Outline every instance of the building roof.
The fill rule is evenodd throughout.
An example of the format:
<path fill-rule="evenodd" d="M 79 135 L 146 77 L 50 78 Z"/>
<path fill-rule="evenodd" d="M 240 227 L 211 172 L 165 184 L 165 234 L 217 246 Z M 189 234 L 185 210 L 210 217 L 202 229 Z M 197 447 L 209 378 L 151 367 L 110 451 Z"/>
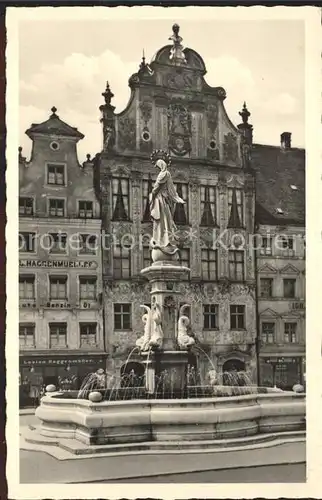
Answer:
<path fill-rule="evenodd" d="M 62 121 L 56 113 L 57 109 L 54 107 L 51 109 L 52 113 L 47 121 L 37 124 L 32 124 L 30 128 L 26 132 L 28 137 L 32 138 L 34 134 L 60 135 L 67 137 L 73 137 L 77 139 L 83 139 L 84 135 L 79 132 L 77 128 L 73 127 Z"/>
<path fill-rule="evenodd" d="M 254 144 L 252 152 L 252 165 L 256 174 L 256 221 L 261 224 L 280 225 L 305 225 L 305 149 L 293 148 L 282 149 L 281 147 L 265 145 Z"/>

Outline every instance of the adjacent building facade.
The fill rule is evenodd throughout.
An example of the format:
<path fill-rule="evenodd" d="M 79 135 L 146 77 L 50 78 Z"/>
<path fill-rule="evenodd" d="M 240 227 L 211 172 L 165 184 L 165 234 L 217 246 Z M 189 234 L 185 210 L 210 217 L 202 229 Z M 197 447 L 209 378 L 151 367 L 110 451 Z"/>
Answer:
<path fill-rule="evenodd" d="M 149 286 L 140 276 L 140 271 L 150 264 L 149 240 L 152 234 L 148 197 L 157 173 L 150 160 L 150 154 L 155 149 L 169 150 L 172 156 L 171 173 L 178 193 L 187 203 L 183 206 L 177 206 L 174 218 L 176 223 L 182 263 L 191 269 L 190 279 L 180 284 L 182 300 L 191 304 L 191 322 L 199 350 L 199 366 L 205 371 L 213 366 L 220 372 L 231 369 L 247 370 L 255 382 L 257 377 L 255 254 L 246 243 L 254 235 L 255 215 L 255 183 L 249 155 L 252 138 L 252 127 L 248 123 L 249 114 L 245 106 L 241 113 L 242 123 L 236 128 L 229 119 L 224 107 L 225 91 L 222 87 L 210 87 L 204 80 L 206 69 L 202 58 L 192 49 L 182 49 L 174 29 L 174 46 L 168 45 L 159 50 L 149 65 L 143 58 L 138 72 L 130 77 L 131 96 L 126 109 L 117 115 L 112 104 L 113 94 L 108 84 L 104 94 L 105 104 L 101 106 L 104 141 L 104 149 L 95 159 L 95 188 L 101 203 L 102 227 L 111 242 L 103 250 L 103 265 L 105 328 L 108 356 L 108 370 L 117 374 L 123 373 L 125 361 L 131 353 L 131 369 L 142 370 L 138 353 L 132 350 L 143 329 L 141 304 L 150 303 Z"/>
<path fill-rule="evenodd" d="M 277 385 L 278 387 L 291 389 L 295 383 L 304 383 L 305 365 L 305 150 L 291 147 L 291 133 L 282 133 L 280 147 L 253 145 L 252 161 L 256 174 L 256 213 L 257 231 L 260 236 L 257 253 L 258 307 L 258 349 L 261 385 Z"/>
<path fill-rule="evenodd" d="M 93 165 L 90 159 L 82 165 L 78 163 L 76 145 L 83 136 L 78 130 L 61 121 L 53 107 L 51 116 L 46 122 L 31 126 L 26 133 L 32 141 L 31 159 L 27 162 L 20 149 L 19 158 L 19 310 L 20 378 L 26 393 L 34 393 L 33 388 L 51 383 L 77 386 L 78 382 L 85 374 L 99 366 L 105 366 L 105 355 L 102 307 L 102 279 L 100 238 L 101 228 L 100 207 L 93 190 Z"/>

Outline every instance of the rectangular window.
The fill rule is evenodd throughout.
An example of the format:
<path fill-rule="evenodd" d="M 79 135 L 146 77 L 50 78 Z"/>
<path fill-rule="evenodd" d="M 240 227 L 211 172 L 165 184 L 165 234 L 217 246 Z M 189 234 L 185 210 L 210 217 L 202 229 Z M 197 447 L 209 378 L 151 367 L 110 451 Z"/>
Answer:
<path fill-rule="evenodd" d="M 188 184 L 182 183 L 175 183 L 175 187 L 178 194 L 180 198 L 182 198 L 185 202 L 185 204 L 181 204 L 177 203 L 175 207 L 174 218 L 175 223 L 181 225 L 187 225 L 189 222 L 189 193 Z"/>
<path fill-rule="evenodd" d="M 129 220 L 130 207 L 129 204 L 129 179 L 125 178 L 112 178 L 112 220 Z"/>
<path fill-rule="evenodd" d="M 271 344 L 275 342 L 275 324 L 270 322 L 266 322 L 262 323 L 262 339 L 263 343 Z"/>
<path fill-rule="evenodd" d="M 239 281 L 243 281 L 244 279 L 244 251 L 236 250 L 230 250 L 229 253 L 229 275 L 231 280 Z"/>
<path fill-rule="evenodd" d="M 131 330 L 131 304 L 114 304 L 114 326 L 115 330 Z"/>
<path fill-rule="evenodd" d="M 49 238 L 50 242 L 49 243 L 50 253 L 55 254 L 65 254 L 67 249 L 67 234 L 61 233 L 49 233 Z"/>
<path fill-rule="evenodd" d="M 96 346 L 97 342 L 97 323 L 80 323 L 80 341 L 81 347 L 90 346 Z"/>
<path fill-rule="evenodd" d="M 261 278 L 260 281 L 260 296 L 264 298 L 268 298 L 272 297 L 272 291 L 273 283 L 273 279 L 269 278 Z"/>
<path fill-rule="evenodd" d="M 202 275 L 202 279 L 205 280 L 213 280 L 213 281 L 217 280 L 217 259 L 218 257 L 217 250 L 207 249 L 202 249 L 201 257 Z"/>
<path fill-rule="evenodd" d="M 114 278 L 118 279 L 123 278 L 127 278 L 131 276 L 131 250 L 123 245 L 123 246 L 119 245 L 114 247 L 113 262 L 113 274 Z"/>
<path fill-rule="evenodd" d="M 50 323 L 49 325 L 50 337 L 50 348 L 59 347 L 67 347 L 67 323 Z"/>
<path fill-rule="evenodd" d="M 244 220 L 243 213 L 243 192 L 241 189 L 233 188 L 229 188 L 228 191 L 228 208 L 229 220 L 235 219 L 233 221 L 237 224 L 231 224 L 231 225 L 239 227 L 239 226 L 243 226 L 243 218 Z M 235 191 L 236 201 L 236 205 L 234 208 L 234 193 Z M 234 209 L 236 209 L 237 213 L 235 215 L 234 213 Z M 239 224 L 237 223 L 236 218 L 240 219 L 239 220 Z"/>
<path fill-rule="evenodd" d="M 216 304 L 205 304 L 203 308 L 204 320 L 204 329 L 218 329 L 218 305 Z"/>
<path fill-rule="evenodd" d="M 34 347 L 35 345 L 35 325 L 33 324 L 20 324 L 19 327 L 19 346 L 20 348 L 29 347 Z"/>
<path fill-rule="evenodd" d="M 24 276 L 20 275 L 19 278 L 19 298 L 22 299 L 26 299 L 33 300 L 35 297 L 35 277 L 33 276 Z"/>
<path fill-rule="evenodd" d="M 293 237 L 282 237 L 281 240 L 282 245 L 281 245 L 283 249 L 286 249 L 293 250 L 294 242 Z"/>
<path fill-rule="evenodd" d="M 64 217 L 65 213 L 65 200 L 59 199 L 49 199 L 49 216 L 54 217 Z"/>
<path fill-rule="evenodd" d="M 96 300 L 97 294 L 97 278 L 95 277 L 84 276 L 79 278 L 79 284 L 80 288 L 79 292 L 80 300 Z"/>
<path fill-rule="evenodd" d="M 260 254 L 263 255 L 272 255 L 272 239 L 273 238 L 264 236 L 262 237 L 261 238 L 261 243 Z"/>
<path fill-rule="evenodd" d="M 35 250 L 35 233 L 25 232 L 20 232 L 19 235 L 19 239 L 18 243 L 20 252 L 34 252 Z"/>
<path fill-rule="evenodd" d="M 148 245 L 144 245 L 143 248 L 143 268 L 151 266 L 152 262 L 151 250 L 149 246 Z"/>
<path fill-rule="evenodd" d="M 180 249 L 179 256 L 180 265 L 186 267 L 190 268 L 190 249 L 188 248 L 184 249 Z"/>
<path fill-rule="evenodd" d="M 200 224 L 203 226 L 214 226 L 216 223 L 216 187 L 212 186 L 201 186 L 200 190 L 201 202 L 201 220 Z"/>
<path fill-rule="evenodd" d="M 294 279 L 283 279 L 284 294 L 284 298 L 295 298 L 295 288 L 296 280 Z"/>
<path fill-rule="evenodd" d="M 47 183 L 53 185 L 65 185 L 65 167 L 64 165 L 60 165 L 48 164 L 47 167 Z"/>
<path fill-rule="evenodd" d="M 79 201 L 78 204 L 78 212 L 79 218 L 83 218 L 87 219 L 89 218 L 93 218 L 93 202 L 91 201 Z"/>
<path fill-rule="evenodd" d="M 19 215 L 24 216 L 32 216 L 33 214 L 33 198 L 21 197 L 19 197 Z"/>
<path fill-rule="evenodd" d="M 98 243 L 97 238 L 97 236 L 88 234 L 80 234 L 80 240 L 79 244 L 80 244 L 79 254 L 84 255 L 96 255 Z"/>
<path fill-rule="evenodd" d="M 279 235 L 278 240 L 278 248 L 279 248 L 282 255 L 287 257 L 291 257 L 295 255 L 294 242 L 294 240 L 292 236 L 284 237 L 280 237 Z"/>
<path fill-rule="evenodd" d="M 50 279 L 50 300 L 67 300 L 67 277 L 65 276 L 50 276 L 49 281 Z"/>
<path fill-rule="evenodd" d="M 151 220 L 150 207 L 149 198 L 149 194 L 151 193 L 153 185 L 152 186 L 152 181 L 153 180 L 149 179 L 147 180 L 143 180 L 142 183 L 142 215 L 143 213 L 142 221 L 145 222 L 150 222 Z"/>
<path fill-rule="evenodd" d="M 297 324 L 295 323 L 285 323 L 284 326 L 284 342 L 287 343 L 296 343 L 297 341 L 296 332 Z"/>
<path fill-rule="evenodd" d="M 245 306 L 243 305 L 231 305 L 230 308 L 230 326 L 231 330 L 236 330 L 245 329 Z"/>

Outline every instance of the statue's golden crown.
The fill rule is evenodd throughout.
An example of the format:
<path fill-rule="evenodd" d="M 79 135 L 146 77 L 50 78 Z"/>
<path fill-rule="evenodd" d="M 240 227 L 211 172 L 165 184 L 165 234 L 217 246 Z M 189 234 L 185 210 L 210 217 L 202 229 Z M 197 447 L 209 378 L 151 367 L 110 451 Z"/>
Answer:
<path fill-rule="evenodd" d="M 166 162 L 169 167 L 171 163 L 171 157 L 169 153 L 163 150 L 159 149 L 153 151 L 150 157 L 152 163 L 154 164 L 160 159 L 161 159 Z"/>

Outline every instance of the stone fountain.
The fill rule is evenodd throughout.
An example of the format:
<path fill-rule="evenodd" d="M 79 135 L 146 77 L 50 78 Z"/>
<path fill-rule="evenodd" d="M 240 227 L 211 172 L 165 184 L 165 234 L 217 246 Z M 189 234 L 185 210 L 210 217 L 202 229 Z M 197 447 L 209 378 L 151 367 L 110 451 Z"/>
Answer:
<path fill-rule="evenodd" d="M 190 269 L 179 264 L 179 250 L 176 244 L 175 233 L 176 229 L 173 218 L 176 203 L 185 204 L 176 191 L 168 168 L 171 163 L 171 157 L 162 150 L 152 152 L 151 159 L 156 168 L 160 170 L 150 195 L 150 211 L 153 222 L 153 234 L 150 244 L 153 264 L 141 271 L 142 275 L 147 278 L 151 286 L 151 308 L 144 306 L 146 312 L 142 318 L 145 325 L 144 335 L 137 341 L 137 345 L 140 349 L 146 366 L 146 388 L 149 393 L 154 393 L 157 385 L 165 392 L 174 391 L 185 391 L 187 384 L 188 350 L 196 341 L 188 333 L 189 317 L 184 315 L 184 310 L 190 306 L 186 304 L 179 309 L 180 300 L 179 299 L 178 284 L 189 275 Z"/>

